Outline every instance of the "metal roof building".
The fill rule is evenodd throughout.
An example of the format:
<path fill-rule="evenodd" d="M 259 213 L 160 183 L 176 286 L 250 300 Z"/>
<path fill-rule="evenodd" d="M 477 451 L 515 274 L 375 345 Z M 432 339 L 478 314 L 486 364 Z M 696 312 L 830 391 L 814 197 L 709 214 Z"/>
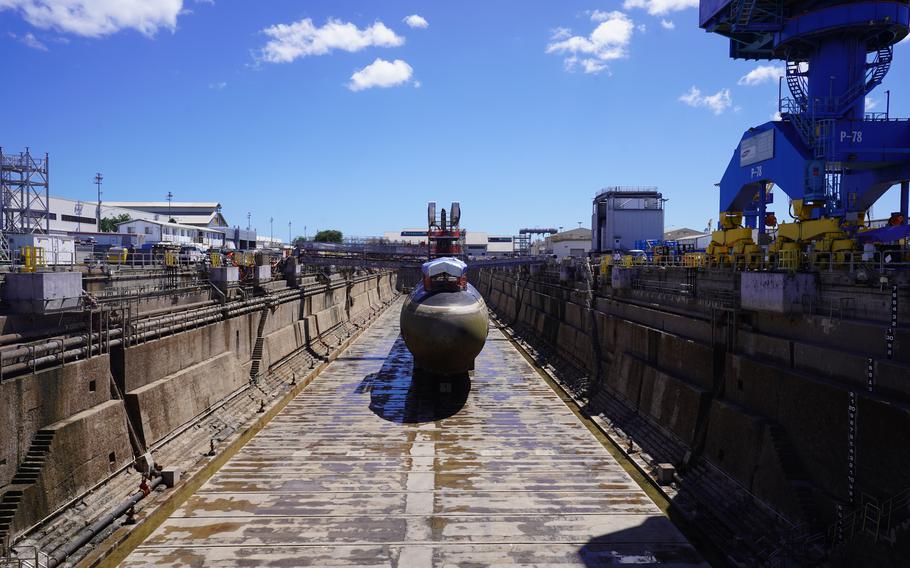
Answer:
<path fill-rule="evenodd" d="M 664 200 L 657 187 L 608 187 L 598 192 L 593 201 L 591 251 L 599 253 L 617 251 L 627 251 L 633 249 L 636 241 L 648 239 L 662 239 L 664 232 Z"/>

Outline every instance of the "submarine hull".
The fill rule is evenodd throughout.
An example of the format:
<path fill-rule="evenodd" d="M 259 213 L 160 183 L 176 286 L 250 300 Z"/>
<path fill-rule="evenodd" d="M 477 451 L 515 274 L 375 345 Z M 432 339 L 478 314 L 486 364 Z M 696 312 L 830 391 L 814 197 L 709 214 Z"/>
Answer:
<path fill-rule="evenodd" d="M 464 291 L 451 291 L 429 292 L 420 283 L 408 297 L 402 307 L 400 319 L 401 332 L 406 345 L 413 356 L 415 368 L 438 375 L 452 375 L 466 372 L 473 369 L 474 360 L 483 348 L 487 337 L 489 321 L 486 305 L 479 293 L 470 284 Z"/>

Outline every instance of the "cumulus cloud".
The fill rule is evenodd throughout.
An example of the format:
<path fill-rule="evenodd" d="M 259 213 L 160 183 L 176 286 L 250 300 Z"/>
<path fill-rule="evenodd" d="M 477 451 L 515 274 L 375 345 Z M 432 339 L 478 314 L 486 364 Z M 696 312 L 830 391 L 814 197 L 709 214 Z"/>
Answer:
<path fill-rule="evenodd" d="M 665 15 L 671 12 L 679 11 L 694 7 L 698 7 L 700 0 L 625 0 L 623 7 L 628 10 L 635 8 L 645 9 L 650 15 Z"/>
<path fill-rule="evenodd" d="M 427 20 L 421 16 L 415 14 L 407 16 L 403 21 L 410 27 L 413 28 L 419 28 L 423 29 L 428 28 L 429 25 Z"/>
<path fill-rule="evenodd" d="M 769 82 L 777 81 L 781 77 L 785 76 L 785 70 L 783 66 L 767 65 L 760 65 L 740 78 L 738 82 L 739 86 L 754 86 Z"/>
<path fill-rule="evenodd" d="M 209 83 L 209 88 L 213 90 L 219 90 L 219 91 L 224 89 L 227 87 L 227 83 L 223 81 L 219 82 Z"/>
<path fill-rule="evenodd" d="M 355 72 L 351 77 L 348 88 L 354 92 L 376 87 L 385 88 L 405 84 L 413 77 L 413 68 L 403 60 L 397 59 L 391 62 L 378 58 L 373 63 Z"/>
<path fill-rule="evenodd" d="M 112 34 L 124 29 L 134 29 L 147 36 L 153 36 L 160 28 L 176 30 L 178 16 L 181 12 L 183 0 L 0 0 L 0 11 L 13 10 L 20 13 L 27 22 L 36 27 L 43 29 L 52 29 L 87 37 L 100 37 Z"/>
<path fill-rule="evenodd" d="M 627 49 L 635 28 L 633 21 L 624 13 L 617 11 L 610 12 L 594 11 L 591 15 L 591 20 L 599 23 L 589 36 L 573 36 L 567 28 L 558 28 L 551 38 L 551 42 L 547 45 L 546 52 L 565 55 L 564 65 L 567 70 L 572 71 L 580 68 L 586 73 L 598 73 L 608 68 L 606 62 L 627 56 Z"/>
<path fill-rule="evenodd" d="M 868 96 L 865 99 L 865 111 L 870 112 L 874 111 L 878 106 L 878 101 Z"/>
<path fill-rule="evenodd" d="M 309 17 L 291 24 L 276 24 L 261 31 L 270 38 L 264 47 L 258 53 L 258 60 L 273 63 L 288 63 L 302 57 L 327 54 L 334 50 L 356 52 L 369 47 L 396 47 L 404 44 L 405 40 L 379 21 L 363 29 L 358 28 L 355 24 L 330 18 L 324 26 L 317 27 Z"/>
<path fill-rule="evenodd" d="M 666 29 L 670 30 L 675 29 L 675 24 L 673 21 L 665 19 L 661 19 L 660 22 L 661 26 L 665 29 Z"/>
<path fill-rule="evenodd" d="M 732 106 L 732 96 L 729 89 L 723 89 L 712 95 L 704 95 L 698 87 L 692 86 L 688 92 L 680 96 L 679 100 L 685 104 L 694 108 L 708 108 L 716 115 L 722 114 Z"/>

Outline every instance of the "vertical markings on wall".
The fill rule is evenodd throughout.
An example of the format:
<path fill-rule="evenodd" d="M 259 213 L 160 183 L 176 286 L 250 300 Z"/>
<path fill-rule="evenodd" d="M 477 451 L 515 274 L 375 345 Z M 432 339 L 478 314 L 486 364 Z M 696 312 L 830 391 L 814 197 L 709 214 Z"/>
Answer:
<path fill-rule="evenodd" d="M 848 484 L 848 497 L 850 505 L 854 505 L 855 499 L 855 482 L 856 460 L 856 443 L 857 421 L 857 397 L 856 393 L 851 391 L 849 394 L 848 413 L 848 474 L 847 478 Z"/>
<path fill-rule="evenodd" d="M 894 330 L 897 326 L 898 320 L 898 288 L 895 284 L 891 289 L 891 310 L 890 325 L 886 332 L 885 338 L 886 340 L 886 353 L 888 360 L 893 359 L 894 347 Z"/>
<path fill-rule="evenodd" d="M 848 401 L 848 425 L 847 452 L 848 456 L 847 487 L 848 503 L 852 509 L 855 503 L 855 487 L 856 453 L 857 411 L 857 393 L 850 391 Z M 836 537 L 838 544 L 844 541 L 844 506 L 839 503 L 836 507 Z"/>
<path fill-rule="evenodd" d="M 874 359 L 870 356 L 867 360 L 867 391 L 871 393 L 874 391 L 874 370 L 875 368 L 874 363 Z"/>

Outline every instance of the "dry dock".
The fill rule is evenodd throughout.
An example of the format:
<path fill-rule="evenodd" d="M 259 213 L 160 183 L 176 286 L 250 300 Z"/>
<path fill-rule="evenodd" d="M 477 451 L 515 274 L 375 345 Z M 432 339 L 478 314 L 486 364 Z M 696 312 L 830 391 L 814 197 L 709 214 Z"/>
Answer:
<path fill-rule="evenodd" d="M 691 566 L 703 563 L 696 551 L 497 329 L 492 329 L 471 381 L 455 380 L 440 394 L 437 386 L 412 382 L 410 356 L 399 336 L 397 306 L 392 307 L 346 351 L 129 556 L 124 566 L 449 566 L 611 566 L 625 563 Z"/>

